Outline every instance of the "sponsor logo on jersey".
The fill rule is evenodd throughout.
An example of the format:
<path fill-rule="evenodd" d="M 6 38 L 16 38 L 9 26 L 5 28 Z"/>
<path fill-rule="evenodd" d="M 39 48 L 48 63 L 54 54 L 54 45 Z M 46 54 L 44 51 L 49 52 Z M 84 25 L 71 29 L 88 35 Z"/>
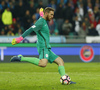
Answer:
<path fill-rule="evenodd" d="M 80 51 L 80 57 L 83 62 L 89 62 L 93 60 L 94 56 L 94 52 L 92 47 L 88 45 L 86 45 L 82 47 Z"/>
<path fill-rule="evenodd" d="M 32 28 L 35 28 L 37 26 L 33 25 Z"/>

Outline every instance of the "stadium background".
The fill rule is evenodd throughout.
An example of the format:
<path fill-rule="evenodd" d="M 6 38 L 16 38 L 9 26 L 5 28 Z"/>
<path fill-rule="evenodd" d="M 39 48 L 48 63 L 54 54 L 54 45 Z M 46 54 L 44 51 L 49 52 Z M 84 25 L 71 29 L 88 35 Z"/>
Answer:
<path fill-rule="evenodd" d="M 21 54 L 25 56 L 34 56 L 38 57 L 38 54 L 36 48 L 36 44 L 37 38 L 36 40 L 36 35 L 34 32 L 29 36 L 24 39 L 22 43 L 14 46 L 11 45 L 11 41 L 14 37 L 18 37 L 27 29 L 34 24 L 39 17 L 39 8 L 45 8 L 46 6 L 51 7 L 55 9 L 55 14 L 54 19 L 47 23 L 50 29 L 50 42 L 52 47 L 52 51 L 63 58 L 65 62 L 100 62 L 100 15 L 100 0 L 0 0 L 0 63 L 3 62 L 11 62 L 9 61 L 12 56 L 15 55 Z M 82 55 L 86 58 L 88 58 L 90 59 L 86 61 L 82 59 Z M 84 49 L 84 50 L 81 56 L 81 54 L 80 54 L 82 49 Z M 86 46 L 85 49 L 81 47 Z"/>

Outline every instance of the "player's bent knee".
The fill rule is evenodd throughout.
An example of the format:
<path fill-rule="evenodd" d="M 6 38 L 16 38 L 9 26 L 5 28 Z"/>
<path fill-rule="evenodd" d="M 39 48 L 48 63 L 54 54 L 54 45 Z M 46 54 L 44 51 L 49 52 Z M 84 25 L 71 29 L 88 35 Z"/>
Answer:
<path fill-rule="evenodd" d="M 60 61 L 58 64 L 58 66 L 64 66 L 64 62 L 65 61 L 61 60 Z"/>
<path fill-rule="evenodd" d="M 41 59 L 39 63 L 39 66 L 42 67 L 46 67 L 48 62 L 48 60 L 46 59 Z"/>
<path fill-rule="evenodd" d="M 63 62 L 62 58 L 58 57 L 54 62 L 59 66 L 64 66 L 64 60 Z"/>

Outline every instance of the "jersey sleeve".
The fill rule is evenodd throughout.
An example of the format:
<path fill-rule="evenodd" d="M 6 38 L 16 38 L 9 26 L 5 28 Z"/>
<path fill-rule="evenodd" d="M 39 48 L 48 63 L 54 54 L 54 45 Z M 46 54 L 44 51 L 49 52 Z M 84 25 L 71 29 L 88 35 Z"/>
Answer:
<path fill-rule="evenodd" d="M 33 31 L 37 32 L 38 31 L 42 28 L 43 24 L 43 21 L 42 20 L 38 20 L 33 26 L 30 27 L 34 30 Z"/>
<path fill-rule="evenodd" d="M 30 34 L 31 32 L 35 31 L 36 32 L 40 30 L 42 28 L 43 24 L 43 20 L 38 20 L 35 24 L 25 31 L 22 35 L 23 38 Z"/>

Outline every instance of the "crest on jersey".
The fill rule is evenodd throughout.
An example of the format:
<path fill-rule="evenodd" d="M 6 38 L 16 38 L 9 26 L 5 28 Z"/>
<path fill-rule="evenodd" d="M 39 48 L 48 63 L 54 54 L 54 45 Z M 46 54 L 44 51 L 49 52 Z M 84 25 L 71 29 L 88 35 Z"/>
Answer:
<path fill-rule="evenodd" d="M 81 60 L 85 62 L 89 62 L 93 60 L 94 56 L 94 52 L 92 47 L 88 45 L 86 45 L 82 47 L 80 51 L 80 56 Z"/>
<path fill-rule="evenodd" d="M 46 57 L 48 57 L 48 54 L 46 54 Z"/>

